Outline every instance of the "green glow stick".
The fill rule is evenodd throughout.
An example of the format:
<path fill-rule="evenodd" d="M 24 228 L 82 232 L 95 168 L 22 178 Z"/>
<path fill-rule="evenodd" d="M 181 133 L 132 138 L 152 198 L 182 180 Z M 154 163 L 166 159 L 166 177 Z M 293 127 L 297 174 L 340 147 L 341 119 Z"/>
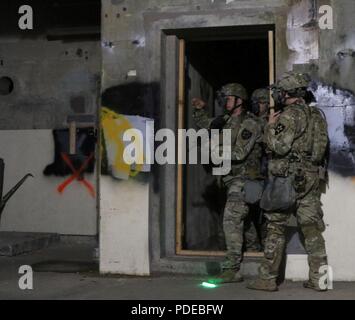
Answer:
<path fill-rule="evenodd" d="M 203 287 L 208 288 L 217 288 L 217 285 L 211 283 L 205 282 L 203 282 L 202 285 Z"/>

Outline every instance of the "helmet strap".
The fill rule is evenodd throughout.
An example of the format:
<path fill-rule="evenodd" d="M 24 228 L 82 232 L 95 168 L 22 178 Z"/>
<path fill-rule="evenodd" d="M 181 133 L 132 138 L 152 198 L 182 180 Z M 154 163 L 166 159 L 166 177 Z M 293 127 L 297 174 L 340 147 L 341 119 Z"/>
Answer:
<path fill-rule="evenodd" d="M 235 106 L 229 111 L 228 112 L 229 115 L 231 116 L 234 112 L 234 111 L 240 107 L 242 107 L 243 103 L 237 105 L 235 102 Z"/>

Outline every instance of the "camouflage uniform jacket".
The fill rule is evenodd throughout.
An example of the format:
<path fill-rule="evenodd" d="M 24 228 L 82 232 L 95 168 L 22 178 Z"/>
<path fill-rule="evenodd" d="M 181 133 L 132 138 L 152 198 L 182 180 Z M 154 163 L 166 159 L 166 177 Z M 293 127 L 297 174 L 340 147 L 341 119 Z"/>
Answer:
<path fill-rule="evenodd" d="M 262 130 L 262 141 L 260 144 L 262 148 L 261 167 L 261 176 L 265 179 L 268 175 L 268 160 L 270 156 L 269 156 L 271 153 L 267 146 L 265 139 L 265 129 L 268 123 L 268 114 L 266 111 L 263 115 L 255 116 L 254 116 L 258 122 Z"/>
<path fill-rule="evenodd" d="M 227 120 L 223 128 L 223 129 L 231 129 L 231 137 L 232 145 L 231 149 L 232 169 L 230 173 L 226 177 L 227 180 L 237 177 L 252 179 L 260 178 L 262 150 L 261 142 L 263 138 L 262 127 L 256 116 L 248 113 L 243 113 L 238 117 L 225 116 Z M 193 114 L 193 118 L 197 126 L 200 128 L 210 129 L 211 124 L 215 118 L 209 118 L 205 110 L 195 110 Z"/>
<path fill-rule="evenodd" d="M 265 129 L 264 139 L 268 147 L 272 153 L 272 158 L 269 164 L 269 171 L 272 175 L 279 176 L 286 176 L 290 174 L 293 174 L 299 170 L 311 172 L 316 172 L 319 168 L 312 163 L 310 156 L 312 149 L 312 140 L 309 134 L 307 134 L 309 114 L 308 107 L 306 103 L 297 103 L 286 107 L 275 124 L 268 124 Z"/>

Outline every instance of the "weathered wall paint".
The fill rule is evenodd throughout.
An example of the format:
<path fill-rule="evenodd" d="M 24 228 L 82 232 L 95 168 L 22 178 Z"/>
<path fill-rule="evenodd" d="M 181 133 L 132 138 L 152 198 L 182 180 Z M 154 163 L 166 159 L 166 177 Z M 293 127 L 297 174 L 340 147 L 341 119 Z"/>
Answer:
<path fill-rule="evenodd" d="M 8 191 L 21 177 L 30 172 L 35 178 L 28 179 L 10 200 L 6 206 L 2 215 L 0 231 L 51 232 L 70 235 L 97 235 L 97 215 L 96 200 L 79 181 L 73 181 L 62 194 L 57 192 L 57 188 L 66 178 L 60 177 L 43 175 L 43 168 L 53 160 L 54 146 L 52 130 L 1 130 L 0 139 L 0 157 L 4 159 L 5 163 L 4 192 Z M 96 172 L 85 174 L 85 178 L 92 186 L 96 186 Z"/>
<path fill-rule="evenodd" d="M 101 173 L 104 174 L 108 174 L 115 178 L 122 179 L 126 179 L 137 176 L 141 172 L 150 172 L 150 166 L 147 162 L 146 153 L 146 144 L 150 142 L 155 137 L 146 137 L 146 129 L 147 123 L 150 119 L 137 116 L 130 116 L 118 114 L 105 107 L 101 107 L 101 114 L 102 140 L 101 149 L 102 164 Z M 128 164 L 124 158 L 125 147 L 129 144 L 137 150 L 138 163 L 133 165 Z M 135 129 L 140 131 L 143 141 L 140 138 L 140 136 L 134 135 L 134 142 L 124 142 L 123 137 L 125 132 L 131 129 Z M 151 145 L 148 149 L 152 149 Z"/>
<path fill-rule="evenodd" d="M 317 104 L 323 111 L 327 119 L 330 143 L 329 169 L 344 177 L 355 176 L 355 159 L 354 155 L 355 149 L 355 97 L 350 91 L 339 89 L 335 87 L 318 83 L 315 86 L 313 91 L 317 100 Z"/>
<path fill-rule="evenodd" d="M 145 182 L 140 182 L 135 179 L 130 179 L 120 183 L 108 176 L 101 176 L 100 227 L 100 271 L 103 273 L 117 273 L 131 275 L 150 275 L 149 238 L 148 231 L 149 219 L 148 215 L 149 207 L 149 184 Z"/>
<path fill-rule="evenodd" d="M 0 57 L 4 64 L 0 66 L 0 76 L 8 76 L 14 81 L 14 89 L 11 94 L 1 97 L 0 104 L 2 112 L 0 116 L 0 129 L 47 129 L 62 128 L 67 125 L 67 116 L 79 113 L 92 114 L 96 119 L 97 107 L 97 100 L 99 95 L 100 47 L 98 42 L 90 42 L 66 43 L 59 41 L 7 39 L 0 39 Z M 85 60 L 85 55 L 81 56 L 76 55 L 79 49 L 87 53 L 89 59 Z M 78 108 L 75 99 L 80 99 L 84 102 Z"/>
<path fill-rule="evenodd" d="M 53 161 L 54 147 L 52 129 L 63 129 L 68 127 L 67 118 L 72 115 L 91 114 L 95 122 L 98 104 L 101 63 L 101 49 L 100 42 L 96 40 L 47 41 L 44 29 L 36 23 L 49 12 L 35 11 L 35 30 L 31 35 L 18 32 L 17 21 L 1 29 L 0 44 L 0 77 L 7 76 L 13 80 L 14 87 L 10 94 L 1 96 L 0 103 L 0 157 L 5 158 L 7 179 L 5 189 L 14 183 L 20 173 L 29 171 L 35 173 L 35 178 L 18 192 L 4 210 L 1 230 L 47 232 L 56 232 L 64 234 L 87 235 L 97 235 L 96 172 L 84 176 L 86 180 L 92 187 L 91 191 L 77 180 L 69 184 L 61 194 L 56 190 L 66 178 L 43 175 L 43 169 Z M 15 17 L 19 14 L 16 8 L 12 11 Z M 17 5 L 11 2 L 12 10 Z M 9 32 L 12 25 L 15 32 Z"/>
<path fill-rule="evenodd" d="M 150 271 L 149 242 L 148 228 L 149 222 L 149 177 L 147 171 L 151 170 L 150 166 L 142 165 L 131 166 L 126 163 L 123 158 L 124 149 L 127 143 L 123 141 L 123 135 L 125 131 L 145 122 L 150 117 L 154 117 L 155 107 L 157 103 L 159 90 L 156 83 L 143 83 L 134 81 L 126 84 L 112 86 L 103 91 L 101 99 L 102 106 L 100 123 L 101 127 L 101 166 L 100 187 L 101 191 L 100 202 L 100 272 L 105 273 L 116 273 L 142 275 L 148 275 Z M 136 77 L 133 66 L 124 77 L 129 81 L 129 76 Z M 144 161 L 145 154 L 140 155 Z M 143 126 L 139 125 L 140 130 Z"/>
<path fill-rule="evenodd" d="M 311 61 L 319 58 L 318 28 L 316 24 L 317 8 L 314 8 L 314 2 L 307 0 L 296 1 L 296 3 L 291 6 L 288 15 L 286 37 L 287 43 L 290 53 L 288 68 L 290 71 L 293 67 L 293 64 L 303 64 L 310 63 Z"/>

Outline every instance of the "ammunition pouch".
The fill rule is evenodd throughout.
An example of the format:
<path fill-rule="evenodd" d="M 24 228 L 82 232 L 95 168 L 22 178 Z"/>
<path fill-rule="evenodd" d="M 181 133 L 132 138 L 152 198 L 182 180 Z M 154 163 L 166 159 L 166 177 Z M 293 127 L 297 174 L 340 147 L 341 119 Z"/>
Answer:
<path fill-rule="evenodd" d="M 270 160 L 269 163 L 269 171 L 272 176 L 277 177 L 287 177 L 289 174 L 289 160 L 287 159 L 277 159 L 273 160 Z"/>
<path fill-rule="evenodd" d="M 305 172 L 301 169 L 297 169 L 297 170 L 294 177 L 294 182 L 293 184 L 295 189 L 297 193 L 301 193 L 305 192 L 306 186 L 306 181 Z"/>
<path fill-rule="evenodd" d="M 249 204 L 255 204 L 260 201 L 264 190 L 264 181 L 262 180 L 246 180 L 245 184 L 244 185 L 244 201 Z"/>
<path fill-rule="evenodd" d="M 288 176 L 284 177 L 280 176 L 271 176 L 268 181 L 260 202 L 260 207 L 264 210 L 270 212 L 284 212 L 291 208 L 295 205 L 296 201 L 296 191 L 294 187 L 294 180 L 292 176 Z"/>

